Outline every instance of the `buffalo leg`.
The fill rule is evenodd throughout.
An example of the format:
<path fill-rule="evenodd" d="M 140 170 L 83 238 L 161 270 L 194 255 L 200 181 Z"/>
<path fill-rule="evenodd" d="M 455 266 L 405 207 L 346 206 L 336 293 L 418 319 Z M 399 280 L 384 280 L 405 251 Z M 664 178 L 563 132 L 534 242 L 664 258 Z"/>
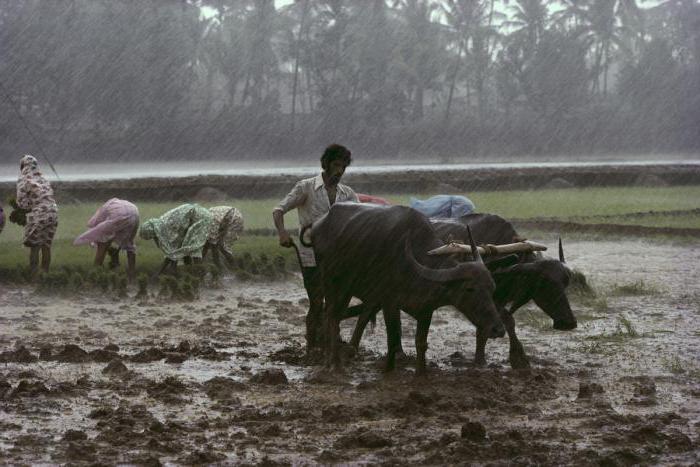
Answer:
<path fill-rule="evenodd" d="M 329 366 L 336 371 L 342 370 L 342 365 L 340 347 L 341 342 L 340 335 L 340 324 L 344 312 L 350 301 L 351 297 L 344 294 L 335 294 L 331 297 L 326 297 L 325 306 L 325 314 L 327 321 L 327 330 L 326 334 L 327 340 L 327 347 L 329 350 Z"/>
<path fill-rule="evenodd" d="M 387 338 L 387 351 L 386 370 L 387 372 L 391 371 L 395 368 L 396 354 L 401 347 L 401 326 L 399 314 L 399 309 L 395 307 L 386 307 L 383 309 Z"/>
<path fill-rule="evenodd" d="M 309 352 L 314 348 L 323 347 L 323 328 L 322 323 L 324 307 L 324 298 L 323 285 L 320 272 L 317 267 L 303 267 L 302 272 L 304 284 L 309 301 L 309 308 L 306 318 L 306 330 L 307 352 Z"/>
<path fill-rule="evenodd" d="M 359 350 L 359 344 L 362 337 L 365 329 L 370 320 L 374 319 L 381 308 L 378 306 L 370 307 L 372 306 L 364 307 L 364 311 L 359 315 L 351 340 L 351 344 L 356 351 Z"/>
<path fill-rule="evenodd" d="M 503 312 L 501 318 L 508 334 L 510 347 L 509 352 L 509 361 L 512 368 L 516 369 L 529 368 L 530 366 L 529 361 L 525 353 L 524 349 L 515 332 L 515 321 L 514 323 L 513 313 Z"/>
<path fill-rule="evenodd" d="M 477 328 L 476 337 L 476 347 L 474 363 L 478 366 L 482 366 L 486 364 L 485 355 L 485 348 L 488 338 L 486 333 L 483 328 Z"/>
<path fill-rule="evenodd" d="M 415 338 L 415 342 L 417 358 L 417 363 L 416 370 L 418 375 L 426 374 L 426 352 L 428 348 L 427 339 L 432 317 L 432 311 L 430 311 L 422 318 L 417 321 L 417 330 Z"/>

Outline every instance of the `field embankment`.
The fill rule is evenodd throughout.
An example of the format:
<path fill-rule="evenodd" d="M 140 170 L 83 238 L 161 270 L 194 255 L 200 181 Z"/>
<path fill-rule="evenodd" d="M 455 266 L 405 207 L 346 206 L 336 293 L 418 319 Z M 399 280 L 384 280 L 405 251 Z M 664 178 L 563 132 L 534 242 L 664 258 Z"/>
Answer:
<path fill-rule="evenodd" d="M 700 164 L 690 163 L 667 164 L 637 164 L 573 166 L 517 167 L 490 167 L 458 168 L 427 170 L 406 169 L 374 172 L 357 172 L 350 168 L 344 180 L 358 192 L 374 194 L 439 193 L 466 193 L 489 191 L 632 186 L 677 186 L 697 184 L 700 180 Z M 100 201 L 114 196 L 135 201 L 162 201 L 207 200 L 230 198 L 259 199 L 284 196 L 300 177 L 299 173 L 273 175 L 208 175 L 173 177 L 151 177 L 99 180 L 56 181 L 53 185 L 59 201 Z M 0 182 L 0 194 L 4 199 L 11 195 L 14 189 L 14 182 Z"/>

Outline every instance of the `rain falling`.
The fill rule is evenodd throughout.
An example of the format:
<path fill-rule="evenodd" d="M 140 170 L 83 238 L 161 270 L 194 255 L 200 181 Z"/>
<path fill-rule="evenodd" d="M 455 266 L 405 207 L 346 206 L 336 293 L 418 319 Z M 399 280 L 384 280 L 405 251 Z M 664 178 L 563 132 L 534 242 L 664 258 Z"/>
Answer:
<path fill-rule="evenodd" d="M 11 465 L 208 465 L 407 464 L 688 465 L 700 462 L 700 4 L 696 0 L 0 0 L 0 463 Z"/>

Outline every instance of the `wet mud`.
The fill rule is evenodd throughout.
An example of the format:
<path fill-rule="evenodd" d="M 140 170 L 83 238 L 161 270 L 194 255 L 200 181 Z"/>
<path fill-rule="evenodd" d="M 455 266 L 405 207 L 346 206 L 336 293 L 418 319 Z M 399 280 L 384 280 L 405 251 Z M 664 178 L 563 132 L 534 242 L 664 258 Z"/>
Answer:
<path fill-rule="evenodd" d="M 328 373 L 319 363 L 318 356 L 307 356 L 303 344 L 306 300 L 300 278 L 274 283 L 241 283 L 226 277 L 220 290 L 204 290 L 196 303 L 165 303 L 154 298 L 113 300 L 87 294 L 68 298 L 37 296 L 29 289 L 0 288 L 0 459 L 9 464 L 224 464 L 253 465 L 330 464 L 440 465 L 465 464 L 554 464 L 587 465 L 692 464 L 700 462 L 700 248 L 638 241 L 568 241 L 567 261 L 586 274 L 597 295 L 571 295 L 580 327 L 567 332 L 553 330 L 551 320 L 533 306 L 517 312 L 517 330 L 533 367 L 515 371 L 508 366 L 508 341 L 502 338 L 488 341 L 486 367 L 473 366 L 475 329 L 450 308 L 437 311 L 429 334 L 429 371 L 426 377 L 416 377 L 413 343 L 416 322 L 403 316 L 403 345 L 408 354 L 392 374 L 383 373 L 385 337 L 381 316 L 374 330 L 368 330 L 357 355 L 348 352 L 344 374 Z M 343 323 L 343 337 L 348 340 L 355 320 Z"/>

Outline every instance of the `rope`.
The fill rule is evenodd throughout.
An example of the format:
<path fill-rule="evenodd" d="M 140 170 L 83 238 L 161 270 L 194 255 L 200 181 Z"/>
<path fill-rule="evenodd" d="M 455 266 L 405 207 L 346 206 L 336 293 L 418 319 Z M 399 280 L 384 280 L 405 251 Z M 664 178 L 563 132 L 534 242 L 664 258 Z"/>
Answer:
<path fill-rule="evenodd" d="M 485 250 L 485 254 L 488 256 L 494 256 L 498 255 L 498 251 L 495 245 L 491 244 L 481 244 L 483 245 L 479 245 Z"/>

